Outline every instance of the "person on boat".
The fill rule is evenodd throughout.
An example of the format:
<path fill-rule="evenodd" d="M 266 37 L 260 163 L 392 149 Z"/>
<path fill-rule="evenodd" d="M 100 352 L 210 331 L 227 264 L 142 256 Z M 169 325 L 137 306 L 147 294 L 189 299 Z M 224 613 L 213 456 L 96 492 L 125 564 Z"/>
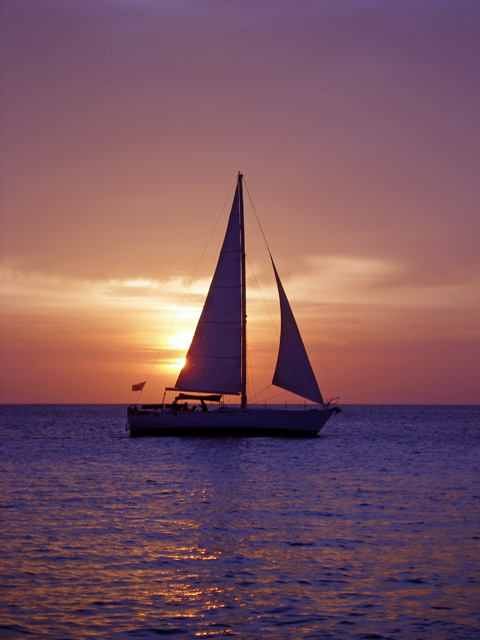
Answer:
<path fill-rule="evenodd" d="M 183 405 L 182 409 L 184 410 L 182 411 L 187 411 L 189 410 L 188 405 L 188 404 L 186 401 Z"/>
<path fill-rule="evenodd" d="M 201 408 L 203 412 L 208 412 L 208 408 L 204 400 L 202 398 L 201 401 Z"/>

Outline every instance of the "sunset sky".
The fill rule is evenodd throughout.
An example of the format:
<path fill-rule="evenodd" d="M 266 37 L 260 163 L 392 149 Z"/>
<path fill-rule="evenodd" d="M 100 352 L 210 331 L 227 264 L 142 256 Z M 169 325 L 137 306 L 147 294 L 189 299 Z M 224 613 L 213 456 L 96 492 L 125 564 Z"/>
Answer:
<path fill-rule="evenodd" d="M 238 170 L 245 174 L 248 274 L 253 298 L 249 308 L 250 397 L 277 403 L 294 398 L 269 385 L 276 357 L 279 321 L 274 279 L 250 202 L 251 197 L 297 319 L 324 397 L 340 396 L 342 403 L 480 403 L 480 214 L 480 72 L 480 3 L 470 0 L 5 0 L 1 3 L 2 43 L 1 251 L 2 255 L 2 402 L 134 402 L 131 385 L 148 379 L 141 401 L 161 401 L 164 386 L 173 384 L 199 315 L 225 227 Z"/>

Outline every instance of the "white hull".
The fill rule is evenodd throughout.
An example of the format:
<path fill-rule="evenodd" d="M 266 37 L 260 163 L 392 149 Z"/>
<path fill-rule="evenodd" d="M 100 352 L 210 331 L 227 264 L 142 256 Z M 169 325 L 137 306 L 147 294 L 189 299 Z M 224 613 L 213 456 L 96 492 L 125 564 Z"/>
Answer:
<path fill-rule="evenodd" d="M 325 409 L 286 410 L 264 409 L 249 409 L 244 411 L 237 409 L 223 409 L 206 412 L 176 411 L 166 410 L 162 411 L 138 413 L 130 413 L 128 417 L 129 432 L 131 437 L 148 436 L 202 436 L 269 437 L 313 437 L 317 435 L 333 413 L 339 412 L 337 407 Z"/>

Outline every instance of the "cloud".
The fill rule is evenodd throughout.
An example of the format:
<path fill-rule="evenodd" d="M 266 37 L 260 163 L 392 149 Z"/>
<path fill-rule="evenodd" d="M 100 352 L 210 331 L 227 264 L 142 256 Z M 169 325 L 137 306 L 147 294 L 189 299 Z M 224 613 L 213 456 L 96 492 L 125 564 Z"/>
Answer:
<path fill-rule="evenodd" d="M 287 279 L 285 284 L 293 301 L 297 301 L 301 304 L 338 304 L 351 307 L 382 306 L 394 309 L 450 309 L 454 306 L 466 310 L 476 308 L 477 302 L 478 276 L 474 270 L 454 271 L 446 274 L 442 268 L 440 273 L 426 273 L 418 269 L 418 265 L 394 258 L 390 260 L 378 258 L 346 256 L 323 256 L 304 256 L 302 271 L 298 270 Z"/>

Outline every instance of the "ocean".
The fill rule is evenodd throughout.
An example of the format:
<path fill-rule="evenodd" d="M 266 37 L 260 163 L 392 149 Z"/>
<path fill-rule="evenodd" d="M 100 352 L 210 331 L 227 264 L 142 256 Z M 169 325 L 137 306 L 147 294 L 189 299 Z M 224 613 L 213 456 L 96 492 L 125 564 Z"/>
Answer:
<path fill-rule="evenodd" d="M 0 637 L 56 640 L 192 638 L 379 640 L 387 639 L 478 640 L 480 631 L 480 406 L 343 406 L 343 413 L 331 418 L 318 438 L 308 440 L 223 438 L 129 438 L 125 428 L 126 407 L 117 405 L 2 405 L 1 410 L 1 456 Z"/>

